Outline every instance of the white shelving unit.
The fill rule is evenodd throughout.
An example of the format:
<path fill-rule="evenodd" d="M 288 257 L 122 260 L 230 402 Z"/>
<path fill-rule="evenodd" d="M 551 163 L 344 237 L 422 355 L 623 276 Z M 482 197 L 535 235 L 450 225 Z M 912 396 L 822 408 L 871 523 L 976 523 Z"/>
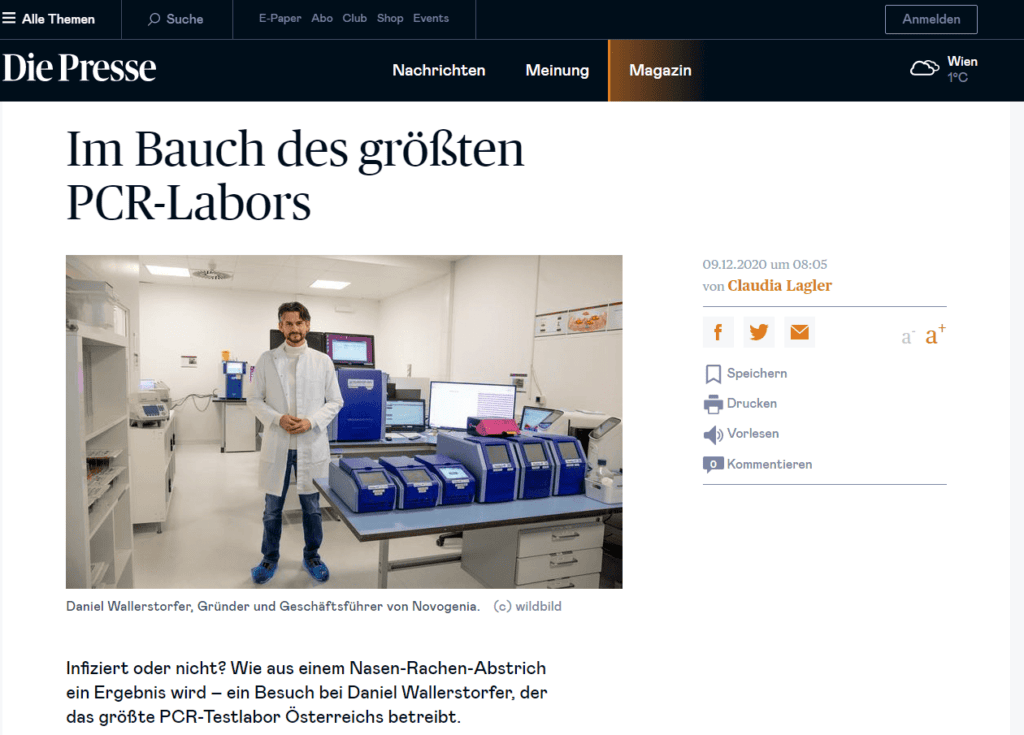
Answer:
<path fill-rule="evenodd" d="M 168 419 L 157 425 L 129 427 L 129 453 L 132 479 L 131 496 L 132 524 L 158 523 L 158 533 L 162 533 L 162 525 L 167 519 L 171 502 L 175 469 L 174 439 L 175 431 L 175 412 L 171 410 Z"/>
<path fill-rule="evenodd" d="M 114 331 L 71 322 L 66 333 L 66 398 L 67 402 L 66 429 L 66 587 L 71 588 L 133 588 L 133 553 L 128 446 L 128 340 Z"/>

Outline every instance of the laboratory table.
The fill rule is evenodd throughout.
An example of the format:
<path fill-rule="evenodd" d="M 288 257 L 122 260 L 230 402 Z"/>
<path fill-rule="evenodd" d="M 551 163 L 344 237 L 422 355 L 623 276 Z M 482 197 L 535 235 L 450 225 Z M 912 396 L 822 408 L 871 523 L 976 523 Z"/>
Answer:
<path fill-rule="evenodd" d="M 354 513 L 329 486 L 328 478 L 315 478 L 314 485 L 340 514 L 345 523 L 359 541 L 379 541 L 378 588 L 386 588 L 389 571 L 461 561 L 461 554 L 449 554 L 391 561 L 389 557 L 389 539 L 457 532 L 470 530 L 539 522 L 554 522 L 607 515 L 621 508 L 621 504 L 605 504 L 592 500 L 584 495 L 561 496 L 496 503 L 476 503 L 371 513 Z"/>
<path fill-rule="evenodd" d="M 336 458 L 340 456 L 377 458 L 391 456 L 412 456 L 436 453 L 436 435 L 428 434 L 419 435 L 410 433 L 405 436 L 395 436 L 388 440 L 377 442 L 330 442 L 330 447 L 332 458 Z"/>

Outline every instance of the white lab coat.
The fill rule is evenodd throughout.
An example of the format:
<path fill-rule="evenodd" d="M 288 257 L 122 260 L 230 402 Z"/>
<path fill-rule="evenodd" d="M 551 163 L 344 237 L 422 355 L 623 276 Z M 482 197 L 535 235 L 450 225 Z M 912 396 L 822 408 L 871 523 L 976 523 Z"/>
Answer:
<path fill-rule="evenodd" d="M 317 493 L 311 482 L 314 477 L 328 477 L 330 454 L 327 428 L 342 407 L 343 402 L 333 363 L 326 354 L 309 348 L 298 359 L 296 370 L 296 415 L 311 422 L 311 429 L 297 436 L 297 459 L 298 493 Z M 291 436 L 280 425 L 280 417 L 288 412 L 288 378 L 289 360 L 282 346 L 263 353 L 256 364 L 254 388 L 247 404 L 264 426 L 258 481 L 260 490 L 266 494 L 281 495 Z"/>

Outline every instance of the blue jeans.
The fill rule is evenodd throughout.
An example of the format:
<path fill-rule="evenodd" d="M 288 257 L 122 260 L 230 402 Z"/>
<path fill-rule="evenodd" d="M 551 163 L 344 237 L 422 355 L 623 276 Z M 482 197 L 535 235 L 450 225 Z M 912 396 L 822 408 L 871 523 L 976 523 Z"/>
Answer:
<path fill-rule="evenodd" d="M 297 472 L 297 450 L 288 450 L 283 490 L 280 496 L 266 494 L 265 499 L 263 544 L 261 550 L 265 560 L 275 563 L 279 560 L 279 548 L 282 529 L 282 512 L 293 469 Z M 303 494 L 299 493 L 299 498 L 303 514 L 303 526 L 305 545 L 303 555 L 306 560 L 319 560 L 318 550 L 322 542 L 322 518 L 319 506 L 319 494 Z"/>

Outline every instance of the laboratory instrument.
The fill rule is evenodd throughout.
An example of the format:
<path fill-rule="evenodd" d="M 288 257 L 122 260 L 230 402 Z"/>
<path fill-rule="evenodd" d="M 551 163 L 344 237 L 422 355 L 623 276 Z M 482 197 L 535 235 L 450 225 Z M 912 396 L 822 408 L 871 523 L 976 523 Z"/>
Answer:
<path fill-rule="evenodd" d="M 578 494 L 584 491 L 583 483 L 587 468 L 581 443 L 574 437 L 564 435 L 538 434 L 533 435 L 551 443 L 551 454 L 555 468 L 555 474 L 552 494 L 556 496 Z"/>
<path fill-rule="evenodd" d="M 144 398 L 142 393 L 133 393 L 130 398 L 129 403 L 131 425 L 142 426 L 161 423 L 169 418 L 167 404 L 152 398 Z"/>
<path fill-rule="evenodd" d="M 493 418 L 470 416 L 467 421 L 467 433 L 472 436 L 492 436 L 505 438 L 520 434 L 520 429 L 513 419 L 507 418 Z"/>
<path fill-rule="evenodd" d="M 384 441 L 385 423 L 387 374 L 379 370 L 351 368 L 336 369 L 337 378 L 343 401 L 343 407 L 328 428 L 328 438 L 332 441 L 352 442 L 357 441 Z"/>
<path fill-rule="evenodd" d="M 437 449 L 439 453 L 461 462 L 476 480 L 477 488 L 476 501 L 482 503 L 510 501 L 516 499 L 520 478 L 520 468 L 511 447 L 508 442 L 502 439 L 486 437 L 473 437 L 449 433 L 440 433 L 437 437 Z"/>
<path fill-rule="evenodd" d="M 565 435 L 574 437 L 580 442 L 584 456 L 587 456 L 589 438 L 591 430 L 595 429 L 609 418 L 610 414 L 595 411 L 583 410 L 563 410 L 556 416 L 551 417 L 545 421 L 551 425 L 545 432 L 556 435 Z"/>
<path fill-rule="evenodd" d="M 424 465 L 407 456 L 381 457 L 379 462 L 396 482 L 397 490 L 397 509 L 429 508 L 437 504 L 440 488 L 440 483 L 427 469 Z"/>
<path fill-rule="evenodd" d="M 596 468 L 600 460 L 605 460 L 610 471 L 622 471 L 622 423 L 620 418 L 610 417 L 590 432 L 587 450 L 587 461 L 591 468 Z"/>
<path fill-rule="evenodd" d="M 415 456 L 414 460 L 429 468 L 441 484 L 438 505 L 450 505 L 471 503 L 475 500 L 476 486 L 476 481 L 463 465 L 452 458 L 439 454 Z"/>
<path fill-rule="evenodd" d="M 397 487 L 382 465 L 376 461 L 366 458 L 342 458 L 329 462 L 329 484 L 331 488 L 351 510 L 357 513 L 395 510 Z"/>
<path fill-rule="evenodd" d="M 549 497 L 552 493 L 555 470 L 551 454 L 553 446 L 548 442 L 536 437 L 522 436 L 508 437 L 509 445 L 517 455 L 521 468 L 521 479 L 517 495 L 521 499 L 527 499 Z"/>
<path fill-rule="evenodd" d="M 240 361 L 226 361 L 222 363 L 225 376 L 225 398 L 241 400 L 243 397 L 243 379 L 246 372 L 247 363 Z"/>
<path fill-rule="evenodd" d="M 161 381 L 150 379 L 142 379 L 139 384 L 139 392 L 140 400 L 147 401 L 170 403 L 169 387 Z"/>

